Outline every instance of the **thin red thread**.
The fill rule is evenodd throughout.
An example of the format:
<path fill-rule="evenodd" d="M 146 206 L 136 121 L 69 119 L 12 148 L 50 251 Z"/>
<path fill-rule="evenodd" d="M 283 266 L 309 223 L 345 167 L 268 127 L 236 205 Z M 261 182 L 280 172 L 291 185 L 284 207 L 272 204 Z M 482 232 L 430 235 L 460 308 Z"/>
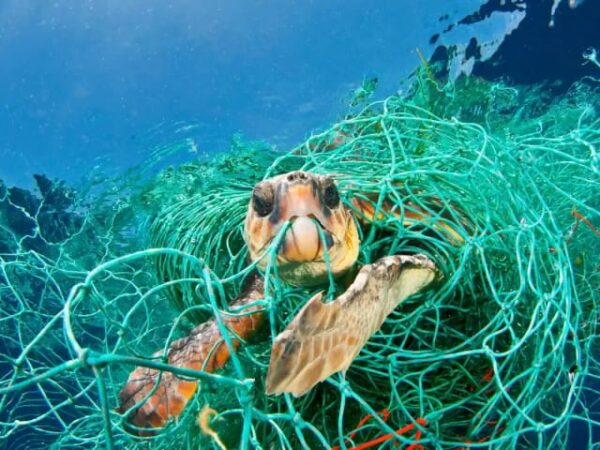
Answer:
<path fill-rule="evenodd" d="M 398 435 L 402 435 L 411 431 L 415 428 L 415 424 L 409 424 L 395 431 L 395 433 L 389 433 L 361 444 L 355 447 L 350 448 L 349 450 L 364 450 L 372 447 L 376 445 L 384 442 Z M 406 450 L 423 450 L 422 445 L 416 443 L 408 446 Z M 426 426 L 426 420 L 422 418 L 416 419 L 416 423 L 422 426 Z M 422 435 L 422 431 L 418 429 L 415 435 L 415 440 L 419 440 Z"/>
<path fill-rule="evenodd" d="M 483 380 L 487 382 L 491 381 L 493 376 L 493 372 L 492 368 L 489 368 L 486 372 L 483 377 Z"/>
<path fill-rule="evenodd" d="M 374 417 L 372 414 L 368 414 L 361 419 L 356 426 L 355 429 L 348 437 L 344 442 L 348 442 L 348 440 L 353 438 L 357 434 L 357 430 L 368 421 Z M 386 423 L 389 418 L 390 414 L 388 409 L 385 408 L 377 413 L 377 414 L 381 416 L 382 420 Z M 335 446 L 330 450 L 340 450 L 341 446 Z"/>
<path fill-rule="evenodd" d="M 592 232 L 598 236 L 600 236 L 600 232 L 591 222 L 588 218 L 584 216 L 580 213 L 574 208 L 571 213 L 576 219 L 577 223 L 582 222 L 591 229 Z"/>
<path fill-rule="evenodd" d="M 583 222 L 596 236 L 600 236 L 600 231 L 592 223 L 589 219 L 580 213 L 574 208 L 571 210 L 571 215 L 576 219 L 574 224 L 572 226 L 568 236 L 566 240 L 565 239 L 566 245 L 570 243 L 581 222 Z M 553 247 L 550 247 L 550 253 L 557 254 L 557 249 Z"/>

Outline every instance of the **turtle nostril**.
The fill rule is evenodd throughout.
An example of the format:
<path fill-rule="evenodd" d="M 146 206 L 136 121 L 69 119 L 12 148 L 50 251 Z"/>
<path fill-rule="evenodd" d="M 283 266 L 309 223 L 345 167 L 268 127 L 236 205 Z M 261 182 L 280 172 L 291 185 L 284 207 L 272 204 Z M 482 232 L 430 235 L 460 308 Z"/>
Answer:
<path fill-rule="evenodd" d="M 307 180 L 307 177 L 305 173 L 300 171 L 296 172 L 293 172 L 288 174 L 287 177 L 286 176 L 288 182 L 291 182 L 299 180 Z"/>

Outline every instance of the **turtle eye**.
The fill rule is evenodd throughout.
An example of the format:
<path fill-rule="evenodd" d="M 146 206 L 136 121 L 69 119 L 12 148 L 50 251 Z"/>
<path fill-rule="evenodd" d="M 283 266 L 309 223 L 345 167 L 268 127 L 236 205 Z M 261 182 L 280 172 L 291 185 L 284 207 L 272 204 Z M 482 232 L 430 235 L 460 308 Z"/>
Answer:
<path fill-rule="evenodd" d="M 252 204 L 255 212 L 261 217 L 266 216 L 271 213 L 273 209 L 274 199 L 273 191 L 269 184 L 266 186 L 257 186 L 254 190 L 252 197 Z"/>
<path fill-rule="evenodd" d="M 339 205 L 340 199 L 338 191 L 335 185 L 331 181 L 325 188 L 323 192 L 323 200 L 326 206 L 330 208 L 334 208 Z"/>

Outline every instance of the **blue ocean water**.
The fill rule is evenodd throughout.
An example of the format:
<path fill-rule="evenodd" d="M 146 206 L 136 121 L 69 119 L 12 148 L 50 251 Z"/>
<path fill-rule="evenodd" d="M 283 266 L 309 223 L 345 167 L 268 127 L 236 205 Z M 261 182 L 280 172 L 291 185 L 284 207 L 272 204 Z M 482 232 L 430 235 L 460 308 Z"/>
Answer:
<path fill-rule="evenodd" d="M 447 58 L 450 74 L 471 73 L 490 79 L 508 79 L 523 84 L 543 82 L 558 93 L 576 80 L 595 73 L 591 64 L 584 65 L 583 53 L 589 48 L 600 48 L 600 8 L 597 1 L 511 1 L 459 0 L 384 1 L 333 0 L 329 2 L 261 0 L 247 4 L 228 0 L 213 4 L 201 1 L 61 0 L 52 1 L 4 0 L 0 3 L 0 179 L 8 186 L 32 189 L 36 173 L 76 186 L 93 172 L 114 176 L 146 160 L 163 145 L 178 140 L 186 144 L 174 157 L 178 162 L 198 159 L 228 150 L 236 133 L 249 140 L 263 140 L 278 150 L 288 150 L 315 131 L 325 128 L 346 113 L 354 91 L 366 80 L 377 77 L 376 100 L 407 89 L 406 80 L 420 63 L 418 48 L 426 59 Z M 585 431 L 573 433 L 570 449 L 585 448 Z"/>
<path fill-rule="evenodd" d="M 479 7 L 481 0 L 452 2 L 450 7 L 434 0 L 416 3 L 343 1 L 321 2 L 279 2 L 267 0 L 244 4 L 226 0 L 217 6 L 191 0 L 175 1 L 92 1 L 73 2 L 62 0 L 47 2 L 4 0 L 0 6 L 0 85 L 0 157 L 11 165 L 2 164 L 0 175 L 8 184 L 31 185 L 31 173 L 42 172 L 74 182 L 91 166 L 100 165 L 121 169 L 144 160 L 152 147 L 180 132 L 191 138 L 200 154 L 227 150 L 232 134 L 239 132 L 249 139 L 264 139 L 284 150 L 315 130 L 322 127 L 344 113 L 351 93 L 367 76 L 378 76 L 380 97 L 399 90 L 401 81 L 418 65 L 417 47 L 428 57 L 435 49 L 429 38 Z M 503 39 L 509 18 L 500 16 L 479 26 L 486 40 Z M 475 31 L 463 26 L 441 38 L 446 43 L 465 43 Z"/>

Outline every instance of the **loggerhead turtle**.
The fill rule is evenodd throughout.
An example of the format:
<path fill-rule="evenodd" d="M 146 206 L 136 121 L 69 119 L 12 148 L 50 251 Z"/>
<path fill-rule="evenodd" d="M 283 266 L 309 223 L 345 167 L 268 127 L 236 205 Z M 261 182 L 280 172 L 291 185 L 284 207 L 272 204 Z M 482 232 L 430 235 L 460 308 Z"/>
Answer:
<path fill-rule="evenodd" d="M 438 275 L 435 265 L 424 254 L 387 256 L 361 268 L 345 292 L 333 301 L 323 303 L 323 294 L 319 293 L 310 299 L 274 342 L 266 382 L 266 394 L 290 393 L 299 397 L 332 374 L 347 369 L 370 337 L 378 330 L 386 318 L 403 300 L 427 287 Z M 276 261 L 279 277 L 291 285 L 314 286 L 326 283 L 329 268 L 334 277 L 353 273 L 359 252 L 358 221 L 371 221 L 376 213 L 372 202 L 352 198 L 352 209 L 343 203 L 332 177 L 300 171 L 295 171 L 260 182 L 254 188 L 245 220 L 244 235 L 251 259 L 263 271 L 269 260 L 264 256 L 281 232 Z M 195 393 L 198 382 L 179 378 L 170 372 L 159 373 L 156 369 L 137 367 L 120 393 L 120 412 L 127 413 L 131 424 L 143 428 L 161 428 L 167 420 L 178 417 Z M 214 318 L 194 328 L 188 336 L 175 341 L 168 348 L 167 362 L 175 366 L 212 372 L 224 366 L 230 356 L 229 348 L 222 338 Z M 233 348 L 238 348 L 241 342 L 253 336 L 266 322 L 266 313 L 260 306 L 247 306 L 245 316 L 222 314 L 221 321 L 232 333 L 231 340 Z M 241 307 L 264 297 L 262 277 L 256 272 L 248 278 L 231 307 Z M 406 210 L 403 216 L 405 226 L 428 220 L 429 214 L 414 206 L 409 214 Z M 461 241 L 460 236 L 448 225 L 437 223 L 436 227 L 454 241 Z"/>

